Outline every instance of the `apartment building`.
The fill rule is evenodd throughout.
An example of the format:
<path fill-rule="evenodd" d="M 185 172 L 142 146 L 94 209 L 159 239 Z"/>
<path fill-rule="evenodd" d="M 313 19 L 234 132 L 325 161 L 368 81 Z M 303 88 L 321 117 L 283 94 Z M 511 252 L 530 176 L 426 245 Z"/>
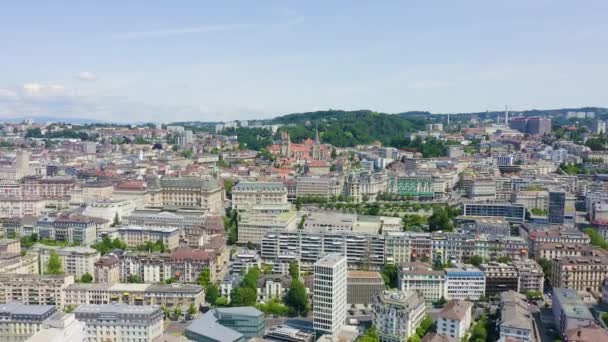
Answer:
<path fill-rule="evenodd" d="M 566 257 L 559 259 L 552 260 L 552 273 L 551 282 L 554 287 L 577 290 L 578 291 L 599 291 L 604 281 L 608 276 L 608 258 L 604 256 L 580 256 L 576 257 Z"/>
<path fill-rule="evenodd" d="M 172 278 L 173 274 L 170 262 L 170 254 L 166 253 L 131 252 L 130 252 L 128 252 L 120 258 L 120 282 L 128 282 L 129 278 L 136 276 L 144 283 L 159 283 Z"/>
<path fill-rule="evenodd" d="M 530 254 L 536 258 L 536 251 L 539 245 L 543 243 L 579 244 L 584 245 L 590 243 L 590 237 L 578 230 L 568 229 L 561 226 L 545 229 L 532 229 L 535 227 L 529 226 L 525 226 L 523 227 L 529 231 L 530 250 Z"/>
<path fill-rule="evenodd" d="M 39 198 L 35 199 L 9 198 L 0 199 L 0 219 L 4 219 L 16 217 L 22 217 L 27 215 L 40 216 L 44 211 L 46 203 L 46 200 Z"/>
<path fill-rule="evenodd" d="M 232 189 L 232 209 L 238 211 L 261 210 L 267 210 L 280 211 L 289 210 L 290 205 L 287 196 L 287 187 L 281 182 L 247 182 L 241 181 Z"/>
<path fill-rule="evenodd" d="M 124 226 L 119 228 L 118 229 L 120 239 L 126 243 L 128 247 L 135 247 L 143 245 L 149 242 L 155 243 L 153 242 L 161 241 L 167 249 L 171 250 L 177 248 L 179 245 L 179 237 L 180 233 L 178 228 L 174 227 L 152 227 L 130 226 Z"/>
<path fill-rule="evenodd" d="M 459 342 L 466 334 L 472 323 L 472 313 L 473 303 L 465 300 L 450 300 L 447 304 L 436 316 L 437 318 L 436 324 L 437 330 L 437 334 L 445 337 L 449 342 Z"/>
<path fill-rule="evenodd" d="M 171 285 L 159 284 L 130 284 L 119 283 L 115 284 L 73 284 L 66 287 L 63 290 L 66 305 L 96 304 L 97 305 L 104 304 L 121 303 L 140 306 L 155 305 L 165 306 L 169 308 L 179 307 L 185 311 L 191 304 L 198 308 L 204 300 L 204 290 L 202 286 L 196 285 L 170 284 Z"/>
<path fill-rule="evenodd" d="M 187 247 L 180 247 L 172 252 L 170 256 L 170 265 L 173 276 L 182 282 L 189 283 L 196 283 L 201 272 L 205 269 L 209 269 L 210 273 L 211 281 L 214 282 L 218 279 L 218 274 L 216 274 L 216 270 L 217 256 L 215 252 L 202 250 L 203 249 L 194 249 Z"/>
<path fill-rule="evenodd" d="M 553 314 L 558 331 L 563 335 L 568 331 L 574 329 L 587 326 L 594 323 L 595 319 L 585 303 L 581 299 L 576 289 L 568 289 L 557 287 L 553 287 L 552 306 Z"/>
<path fill-rule="evenodd" d="M 593 246 L 589 244 L 571 243 L 562 243 L 548 242 L 542 243 L 536 243 L 535 255 L 535 259 L 538 260 L 544 259 L 548 260 L 559 259 L 566 257 L 572 257 L 588 255 L 592 253 Z"/>
<path fill-rule="evenodd" d="M 95 274 L 95 263 L 100 259 L 100 253 L 96 250 L 92 248 L 83 246 L 56 248 L 45 246 L 38 249 L 40 261 L 40 266 L 41 274 L 45 274 L 50 257 L 53 252 L 57 254 L 60 258 L 64 274 L 73 275 L 78 279 L 84 274 L 88 274 L 92 276 Z"/>
<path fill-rule="evenodd" d="M 412 263 L 405 263 L 400 266 L 399 271 L 399 288 L 403 291 L 416 291 L 424 298 L 426 302 L 433 302 L 445 297 L 445 288 L 446 276 L 445 271 L 435 271 L 430 264 L 418 262 Z"/>
<path fill-rule="evenodd" d="M 63 290 L 67 287 L 74 283 L 74 276 L 70 275 L 48 275 L 26 274 L 8 274 L 0 273 L 0 303 L 8 303 L 14 301 L 32 305 L 54 305 L 58 307 L 64 307 L 65 303 Z"/>
<path fill-rule="evenodd" d="M 352 270 L 347 272 L 347 303 L 350 305 L 367 305 L 372 303 L 374 296 L 378 293 L 383 291 L 385 287 L 384 281 L 379 272 L 367 271 L 356 271 Z"/>
<path fill-rule="evenodd" d="M 531 291 L 543 293 L 544 291 L 544 275 L 542 267 L 535 261 L 531 259 L 522 259 L 520 260 L 513 260 L 512 263 L 519 275 L 519 292 L 525 294 Z"/>
<path fill-rule="evenodd" d="M 98 259 L 94 264 L 95 271 L 94 272 L 94 278 L 97 283 L 103 283 L 112 284 L 120 282 L 120 261 L 118 257 L 111 253 L 103 256 Z"/>
<path fill-rule="evenodd" d="M 21 255 L 20 253 L 13 253 L 9 254 L 0 254 L 0 274 L 10 274 L 14 273 L 19 274 L 39 274 L 40 269 L 39 268 L 38 256 L 33 253 Z"/>
<path fill-rule="evenodd" d="M 455 264 L 453 267 L 445 269 L 446 274 L 445 293 L 445 298 L 449 300 L 451 299 L 474 300 L 479 300 L 485 293 L 486 282 L 484 272 L 474 266 L 466 264 Z"/>
<path fill-rule="evenodd" d="M 415 334 L 415 331 L 425 317 L 425 301 L 417 292 L 413 291 L 404 292 L 396 290 L 390 291 L 385 290 L 376 295 L 372 304 L 372 317 L 373 323 L 377 330 L 380 341 L 407 341 L 409 337 Z"/>
<path fill-rule="evenodd" d="M 77 244 L 85 246 L 90 246 L 96 241 L 97 235 L 97 229 L 101 229 L 107 226 L 108 220 L 76 214 L 60 214 L 56 216 L 45 216 L 38 220 L 36 224 L 37 233 L 41 239 L 55 240 L 61 242 L 67 242 L 71 244 Z"/>
<path fill-rule="evenodd" d="M 86 338 L 86 342 L 101 342 L 110 340 L 114 341 L 133 342 L 151 342 L 159 338 L 163 333 L 163 313 L 159 305 L 139 306 L 135 306 L 123 304 L 104 304 L 102 305 L 80 305 L 74 312 L 76 319 L 85 324 Z"/>
<path fill-rule="evenodd" d="M 15 239 L 3 239 L 1 240 L 0 241 L 0 255 L 9 254 L 19 254 L 21 251 L 21 244 L 19 240 Z"/>
<path fill-rule="evenodd" d="M 347 259 L 343 255 L 335 254 L 329 254 L 314 263 L 313 284 L 313 324 L 314 330 L 322 334 L 336 335 L 345 323 L 347 307 Z"/>
<path fill-rule="evenodd" d="M 25 341 L 42 329 L 47 322 L 54 316 L 58 315 L 57 307 L 53 305 L 29 305 L 15 302 L 0 304 L 0 315 L 2 318 L 0 321 L 0 342 L 18 342 Z"/>

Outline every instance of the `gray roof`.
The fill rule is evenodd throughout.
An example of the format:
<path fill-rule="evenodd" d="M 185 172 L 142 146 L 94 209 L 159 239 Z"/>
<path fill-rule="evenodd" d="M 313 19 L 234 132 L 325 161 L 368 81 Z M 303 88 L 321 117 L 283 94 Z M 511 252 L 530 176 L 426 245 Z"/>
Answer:
<path fill-rule="evenodd" d="M 53 305 L 28 305 L 16 302 L 12 302 L 0 305 L 0 313 L 8 313 L 12 315 L 43 315 L 50 311 L 53 311 L 57 308 Z"/>
<path fill-rule="evenodd" d="M 92 305 L 81 305 L 76 308 L 74 312 L 77 313 L 105 313 L 128 314 L 152 314 L 160 309 L 160 306 L 156 305 L 129 305 L 122 303 L 118 303 L 114 304 Z"/>
<path fill-rule="evenodd" d="M 257 309 L 257 308 L 250 306 L 246 306 L 242 307 L 234 307 L 216 308 L 215 311 L 220 314 L 242 315 L 247 316 L 264 316 L 264 313 Z"/>
<path fill-rule="evenodd" d="M 210 310 L 201 317 L 193 321 L 186 329 L 186 333 L 191 332 L 197 335 L 201 335 L 213 340 L 224 342 L 233 342 L 241 340 L 244 336 L 240 333 L 232 329 L 226 327 L 218 323 L 215 314 L 215 309 Z"/>
<path fill-rule="evenodd" d="M 160 186 L 166 188 L 198 188 L 204 191 L 216 190 L 220 188 L 220 184 L 216 179 L 208 177 L 209 178 L 205 178 L 193 177 L 189 176 L 187 177 L 163 177 L 160 181 Z"/>

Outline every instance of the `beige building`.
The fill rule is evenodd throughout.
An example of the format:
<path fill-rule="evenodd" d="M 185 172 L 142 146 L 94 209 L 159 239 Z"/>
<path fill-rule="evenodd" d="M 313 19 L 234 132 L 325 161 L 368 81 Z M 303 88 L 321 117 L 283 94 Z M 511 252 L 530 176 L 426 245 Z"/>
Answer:
<path fill-rule="evenodd" d="M 68 286 L 74 283 L 74 277 L 70 275 L 48 275 L 26 274 L 6 274 L 2 273 L 0 276 L 0 303 L 6 303 L 14 301 L 20 302 L 25 304 L 40 305 L 54 305 L 60 307 L 65 305 L 63 290 Z"/>
<path fill-rule="evenodd" d="M 26 254 L 22 256 L 19 252 L 16 254 L 4 254 L 0 255 L 0 274 L 39 274 L 39 270 L 38 257 L 36 254 Z"/>
<path fill-rule="evenodd" d="M 604 281 L 608 276 L 608 258 L 603 256 L 579 256 L 575 257 L 566 257 L 552 261 L 552 275 L 551 284 L 556 288 L 560 288 L 573 289 L 579 291 L 599 291 Z"/>
<path fill-rule="evenodd" d="M 407 341 L 409 337 L 415 334 L 415 331 L 425 317 L 425 301 L 416 291 L 409 291 L 405 292 L 396 290 L 393 291 L 383 291 L 375 296 L 372 306 L 372 317 L 373 323 L 377 330 L 381 341 L 398 341 L 403 342 Z"/>
<path fill-rule="evenodd" d="M 287 188 L 282 182 L 240 182 L 232 189 L 232 209 L 240 211 L 259 210 L 266 209 L 282 211 L 289 210 L 290 206 L 287 197 Z"/>
<path fill-rule="evenodd" d="M 202 209 L 212 213 L 218 213 L 222 212 L 225 195 L 223 187 L 216 179 L 209 177 L 202 178 L 194 177 L 163 177 L 160 181 L 162 200 L 163 206 L 167 206 L 188 209 Z"/>
<path fill-rule="evenodd" d="M 15 239 L 2 239 L 4 240 L 0 240 L 0 255 L 7 254 L 19 254 L 21 251 L 21 244 L 19 240 Z"/>
<path fill-rule="evenodd" d="M 57 308 L 52 305 L 25 305 L 21 303 L 14 302 L 0 305 L 0 315 L 2 318 L 0 321 L 0 342 L 18 342 L 25 341 L 43 328 L 51 319 L 62 314 L 57 312 Z"/>
<path fill-rule="evenodd" d="M 256 212 L 254 213 L 244 213 L 239 221 L 238 236 L 238 243 L 244 243 L 251 242 L 255 244 L 260 244 L 262 239 L 268 231 L 277 229 L 282 230 L 295 229 L 297 225 L 296 215 L 296 211 L 285 211 L 287 212 L 273 213 Z"/>
<path fill-rule="evenodd" d="M 204 290 L 202 286 L 196 285 L 186 285 L 172 284 L 168 285 L 160 284 L 127 284 L 120 283 L 116 284 L 72 284 L 64 289 L 65 303 L 67 305 L 123 303 L 129 305 L 163 305 L 169 308 L 175 308 L 177 305 L 185 311 L 191 304 L 198 308 L 204 299 Z"/>
<path fill-rule="evenodd" d="M 518 260 L 513 260 L 512 265 L 516 268 L 519 275 L 519 280 L 520 292 L 524 294 L 530 291 L 534 291 L 543 293 L 544 287 L 544 274 L 541 266 L 535 261 L 531 259 L 522 259 Z"/>
<path fill-rule="evenodd" d="M 368 305 L 372 303 L 374 296 L 385 289 L 384 281 L 379 272 L 367 271 L 348 271 L 347 276 L 347 303 L 350 305 Z"/>
<path fill-rule="evenodd" d="M 437 315 L 437 321 L 436 325 L 437 329 L 437 334 L 446 337 L 449 341 L 458 342 L 465 336 L 472 323 L 472 311 L 473 303 L 465 300 L 451 300 Z"/>
<path fill-rule="evenodd" d="M 162 241 L 166 248 L 171 250 L 177 248 L 179 245 L 179 234 L 180 236 L 179 228 L 173 227 L 168 227 L 164 228 L 160 227 L 150 227 L 126 226 L 118 229 L 120 239 L 126 243 L 128 247 L 135 247 L 143 245 L 147 242 L 153 242 Z"/>
<path fill-rule="evenodd" d="M 399 288 L 403 291 L 418 291 L 427 302 L 433 302 L 438 300 L 445 296 L 445 286 L 446 276 L 444 271 L 439 271 L 433 270 L 432 265 L 425 263 L 418 262 L 414 263 L 406 263 L 402 264 L 399 270 Z"/>
<path fill-rule="evenodd" d="M 92 248 L 83 246 L 73 247 L 54 248 L 45 246 L 39 249 L 40 263 L 40 269 L 42 274 L 46 274 L 47 266 L 51 255 L 54 251 L 61 259 L 64 274 L 70 275 L 74 275 L 76 279 L 80 279 L 84 274 L 88 274 L 94 277 L 95 271 L 95 263 L 100 257 L 100 253 L 96 250 Z"/>
<path fill-rule="evenodd" d="M 0 199 L 0 218 L 5 218 L 22 217 L 27 215 L 34 216 L 38 216 L 42 214 L 45 208 L 46 201 L 40 198 L 36 199 L 7 198 L 5 199 Z"/>
<path fill-rule="evenodd" d="M 120 261 L 116 255 L 112 254 L 106 254 L 96 261 L 94 265 L 95 269 L 94 274 L 94 278 L 97 283 L 103 283 L 112 284 L 120 282 Z"/>

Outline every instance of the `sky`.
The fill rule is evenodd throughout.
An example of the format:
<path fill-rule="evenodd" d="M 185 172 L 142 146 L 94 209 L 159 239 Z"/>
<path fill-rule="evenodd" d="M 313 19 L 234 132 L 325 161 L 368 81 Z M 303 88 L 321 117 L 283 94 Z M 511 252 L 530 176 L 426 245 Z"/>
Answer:
<path fill-rule="evenodd" d="M 42 116 L 90 118 L 118 122 L 225 121 L 239 119 L 261 119 L 289 113 L 331 109 L 368 109 L 390 113 L 424 109 L 436 113 L 500 110 L 506 105 L 515 110 L 592 106 L 608 106 L 605 83 L 608 77 L 608 1 L 535 0 L 319 1 L 112 1 L 22 1 L 4 1 L 0 11 L 0 118 Z"/>

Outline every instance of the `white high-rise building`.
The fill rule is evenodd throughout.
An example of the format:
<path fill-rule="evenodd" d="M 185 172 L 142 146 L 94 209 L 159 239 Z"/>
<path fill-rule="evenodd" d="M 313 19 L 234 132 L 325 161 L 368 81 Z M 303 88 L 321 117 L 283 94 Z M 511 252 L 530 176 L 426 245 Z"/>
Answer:
<path fill-rule="evenodd" d="M 330 254 L 317 261 L 314 265 L 313 300 L 313 325 L 316 332 L 325 333 L 336 335 L 344 324 L 346 318 L 347 308 L 347 260 L 345 256 L 337 254 Z"/>

